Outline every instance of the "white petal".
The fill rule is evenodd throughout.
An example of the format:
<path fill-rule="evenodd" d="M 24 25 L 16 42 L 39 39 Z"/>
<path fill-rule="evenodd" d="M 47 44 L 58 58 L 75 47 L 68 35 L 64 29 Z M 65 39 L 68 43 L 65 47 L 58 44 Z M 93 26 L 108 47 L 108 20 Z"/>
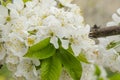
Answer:
<path fill-rule="evenodd" d="M 56 37 L 52 37 L 50 41 L 50 43 L 52 43 L 57 50 L 59 47 L 58 42 L 58 38 Z"/>
<path fill-rule="evenodd" d="M 110 22 L 109 22 L 105 25 L 109 26 L 113 26 L 118 25 L 118 24 L 112 21 Z"/>
<path fill-rule="evenodd" d="M 89 34 L 90 30 L 90 26 L 87 24 L 84 29 L 85 29 L 84 32 L 85 34 Z"/>
<path fill-rule="evenodd" d="M 12 9 L 16 9 L 16 6 L 11 3 L 8 3 L 6 7 L 11 10 Z"/>
<path fill-rule="evenodd" d="M 6 63 L 17 64 L 19 63 L 19 58 L 18 57 L 14 55 L 9 53 L 6 58 Z"/>
<path fill-rule="evenodd" d="M 6 20 L 6 18 L 8 15 L 8 9 L 0 5 L 0 24 L 4 24 Z"/>
<path fill-rule="evenodd" d="M 77 44 L 72 44 L 71 47 L 76 57 L 77 56 L 80 54 L 81 48 L 78 44 L 76 45 Z"/>
<path fill-rule="evenodd" d="M 21 0 L 13 0 L 13 3 L 8 3 L 6 7 L 11 10 L 12 9 L 18 10 L 19 11 L 23 9 L 24 5 L 23 1 Z"/>
<path fill-rule="evenodd" d="M 61 39 L 62 45 L 62 46 L 64 49 L 68 49 L 69 42 L 70 41 Z"/>
<path fill-rule="evenodd" d="M 35 76 L 38 76 L 37 71 L 35 65 L 33 68 L 33 72 Z"/>
<path fill-rule="evenodd" d="M 32 59 L 33 63 L 34 64 L 36 65 L 34 66 L 39 66 L 40 65 L 40 61 L 37 59 Z"/>
<path fill-rule="evenodd" d="M 18 18 L 19 17 L 19 13 L 14 9 L 12 9 L 10 13 L 10 16 L 13 18 Z"/>
<path fill-rule="evenodd" d="M 22 10 L 22 9 L 24 6 L 24 4 L 22 0 L 14 0 L 13 3 L 14 4 L 15 4 L 17 10 Z"/>
<path fill-rule="evenodd" d="M 7 8 L 0 5 L 0 16 L 6 16 L 4 17 L 8 16 L 8 9 Z"/>
<path fill-rule="evenodd" d="M 60 2 L 61 3 L 66 6 L 66 5 L 70 4 L 73 0 L 59 0 Z"/>
<path fill-rule="evenodd" d="M 118 23 L 120 22 L 120 17 L 116 14 L 114 13 L 112 16 L 113 20 Z"/>
<path fill-rule="evenodd" d="M 0 15 L 0 24 L 4 24 L 6 21 L 6 19 L 4 17 Z"/>
<path fill-rule="evenodd" d="M 120 14 L 120 7 L 117 11 L 118 14 Z"/>
<path fill-rule="evenodd" d="M 34 1 L 30 1 L 26 2 L 26 7 L 31 8 L 35 6 L 38 2 L 38 0 L 32 0 Z"/>

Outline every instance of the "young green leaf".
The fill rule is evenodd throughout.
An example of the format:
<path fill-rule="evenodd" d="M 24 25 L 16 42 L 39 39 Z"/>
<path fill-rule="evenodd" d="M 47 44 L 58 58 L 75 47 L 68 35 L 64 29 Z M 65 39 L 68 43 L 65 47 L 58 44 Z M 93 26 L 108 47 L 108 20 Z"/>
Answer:
<path fill-rule="evenodd" d="M 120 80 L 120 73 L 111 71 L 109 68 L 105 68 L 106 72 L 107 72 L 107 76 L 109 80 Z"/>
<path fill-rule="evenodd" d="M 88 64 L 90 63 L 87 59 L 84 53 L 82 51 L 77 57 L 78 60 Z"/>
<path fill-rule="evenodd" d="M 28 49 L 28 51 L 25 55 L 24 57 L 26 57 L 38 59 L 43 59 L 48 58 L 54 55 L 56 51 L 56 50 L 52 44 L 49 44 L 48 46 L 37 51 L 29 51 Z"/>
<path fill-rule="evenodd" d="M 106 49 L 110 49 L 120 45 L 120 41 L 117 42 L 113 41 L 111 42 L 107 45 Z"/>
<path fill-rule="evenodd" d="M 110 80 L 120 80 L 120 73 L 117 73 L 115 74 L 108 79 Z"/>
<path fill-rule="evenodd" d="M 42 60 L 41 69 L 41 80 L 59 80 L 60 75 L 62 70 L 62 65 L 58 57 L 56 56 L 58 55 L 55 55 L 51 57 L 46 59 Z"/>
<path fill-rule="evenodd" d="M 9 3 L 12 3 L 12 0 L 0 0 L 0 3 L 4 6 L 5 6 Z"/>
<path fill-rule="evenodd" d="M 25 3 L 29 1 L 33 1 L 31 0 L 23 0 L 24 4 Z"/>
<path fill-rule="evenodd" d="M 34 52 L 40 50 L 44 48 L 50 44 L 50 37 L 47 38 L 43 40 L 42 40 L 29 48 L 28 51 L 30 52 Z"/>
<path fill-rule="evenodd" d="M 80 80 L 82 72 L 82 68 L 81 64 L 76 57 L 75 57 L 70 53 L 66 50 L 62 48 L 60 48 L 60 49 L 59 53 L 60 51 L 59 55 L 62 63 L 66 70 L 71 76 L 73 79 L 74 80 Z"/>
<path fill-rule="evenodd" d="M 34 30 L 30 31 L 27 32 L 31 35 L 36 35 L 37 31 L 35 28 Z"/>
<path fill-rule="evenodd" d="M 100 66 L 95 65 L 95 70 L 96 68 L 95 72 L 95 75 L 98 77 L 100 77 L 101 73 L 101 71 L 99 67 Z"/>
<path fill-rule="evenodd" d="M 70 45 L 69 46 L 67 50 L 69 53 L 74 54 L 74 53 Z"/>

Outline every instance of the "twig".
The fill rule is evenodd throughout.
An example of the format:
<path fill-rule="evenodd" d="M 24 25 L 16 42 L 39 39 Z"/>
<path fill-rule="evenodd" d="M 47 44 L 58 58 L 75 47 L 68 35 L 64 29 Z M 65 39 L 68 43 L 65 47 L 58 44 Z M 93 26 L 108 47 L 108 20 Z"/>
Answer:
<path fill-rule="evenodd" d="M 96 25 L 94 25 L 93 29 L 92 27 L 89 35 L 89 37 L 95 38 L 104 37 L 116 35 L 120 35 L 120 26 L 114 26 L 101 28 Z"/>

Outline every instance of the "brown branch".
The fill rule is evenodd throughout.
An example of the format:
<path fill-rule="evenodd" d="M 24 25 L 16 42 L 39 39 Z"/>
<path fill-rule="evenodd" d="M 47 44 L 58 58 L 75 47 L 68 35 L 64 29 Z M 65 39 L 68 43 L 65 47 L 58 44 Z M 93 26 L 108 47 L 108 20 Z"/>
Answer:
<path fill-rule="evenodd" d="M 104 37 L 116 35 L 120 35 L 120 26 L 114 26 L 101 28 L 96 25 L 94 25 L 93 29 L 92 27 L 89 35 L 89 37 L 96 38 Z"/>

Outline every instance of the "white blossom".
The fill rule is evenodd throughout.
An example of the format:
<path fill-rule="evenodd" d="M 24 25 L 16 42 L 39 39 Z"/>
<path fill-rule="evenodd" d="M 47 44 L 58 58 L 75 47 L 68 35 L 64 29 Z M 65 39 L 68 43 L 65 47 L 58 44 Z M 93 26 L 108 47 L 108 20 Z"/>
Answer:
<path fill-rule="evenodd" d="M 107 26 L 112 26 L 119 25 L 120 23 L 120 16 L 119 17 L 115 12 L 112 16 L 113 21 L 107 23 Z M 120 9 L 119 10 L 118 8 L 117 13 L 120 15 Z"/>
<path fill-rule="evenodd" d="M 106 77 L 106 73 L 103 69 L 104 65 L 106 67 L 110 67 L 111 69 L 120 71 L 119 66 L 120 59 L 115 49 L 106 50 L 106 45 L 110 42 L 109 39 L 111 38 L 99 39 L 101 43 L 97 46 L 93 40 L 89 38 L 90 26 L 83 23 L 84 22 L 84 18 L 83 17 L 80 13 L 80 8 L 75 4 L 71 4 L 72 0 L 32 0 L 25 3 L 21 0 L 14 0 L 13 3 L 8 3 L 6 7 L 4 7 L 0 5 L 0 31 L 2 31 L 0 35 L 0 42 L 4 42 L 4 46 L 0 44 L 0 60 L 6 60 L 4 61 L 10 71 L 12 71 L 15 78 L 19 80 L 39 80 L 40 73 L 40 69 L 36 70 L 36 66 L 40 66 L 40 60 L 36 59 L 26 58 L 24 56 L 26 53 L 29 47 L 33 45 L 46 38 L 50 37 L 50 43 L 53 44 L 56 49 L 59 49 L 60 45 L 59 46 L 58 40 L 60 40 L 61 44 L 64 49 L 68 49 L 70 46 L 74 53 L 73 56 L 78 56 L 83 50 L 86 58 L 91 64 L 88 64 L 82 63 L 83 71 L 81 80 L 95 80 L 96 78 L 94 74 L 95 69 L 94 64 L 98 64 L 101 65 L 101 71 L 103 71 L 103 74 L 101 74 L 102 77 Z M 114 25 L 112 24 L 118 25 L 120 20 L 120 18 L 117 14 L 113 14 L 113 20 L 115 20 L 107 24 L 110 25 Z M 67 75 L 63 70 L 61 77 L 67 77 L 68 80 L 70 76 L 64 76 L 64 74 Z M 57 4 L 61 4 L 64 6 L 60 8 L 59 8 Z M 32 34 L 30 32 L 32 31 L 36 31 Z M 116 12 L 120 13 L 120 9 Z M 8 10 L 9 8 L 9 12 L 8 14 Z"/>
<path fill-rule="evenodd" d="M 81 50 L 83 50 L 87 53 L 84 54 L 86 55 L 93 52 L 94 50 L 95 49 L 90 49 L 95 45 L 93 40 L 88 37 L 88 35 L 90 31 L 90 26 L 88 25 L 83 24 L 84 19 L 83 18 L 80 14 L 80 10 L 78 6 L 74 4 L 70 4 L 72 0 L 61 0 L 57 1 L 53 0 L 35 0 L 29 1 L 25 3 L 24 4 L 22 0 L 14 0 L 13 3 L 8 3 L 6 7 L 0 6 L 0 10 L 3 12 L 0 11 L 0 30 L 2 30 L 2 32 L 1 37 L 2 35 L 1 41 L 4 41 L 4 47 L 6 51 L 2 48 L 1 59 L 3 59 L 5 55 L 8 55 L 5 58 L 8 69 L 13 72 L 14 76 L 17 79 L 24 80 L 38 80 L 40 75 L 37 71 L 35 66 L 39 66 L 40 65 L 40 61 L 31 59 L 30 58 L 26 59 L 23 57 L 27 51 L 28 47 L 33 45 L 42 40 L 48 37 L 50 37 L 50 43 L 53 44 L 56 49 L 58 49 L 59 48 L 58 39 L 62 42 L 62 47 L 66 49 L 68 49 L 69 45 L 70 45 L 73 51 L 75 56 L 77 56 L 80 54 Z M 57 4 L 59 4 L 59 3 L 63 5 L 63 8 L 58 8 Z M 29 32 L 31 31 L 35 31 L 34 35 Z M 10 12 L 9 13 L 8 15 L 8 8 Z M 88 50 L 92 50 L 89 53 Z M 3 54 L 4 51 L 6 54 Z"/>
<path fill-rule="evenodd" d="M 9 17 L 8 14 L 8 9 L 7 8 L 0 5 L 0 24 L 4 24 L 5 23 L 7 18 Z"/>
<path fill-rule="evenodd" d="M 120 71 L 120 69 L 117 67 L 120 67 L 120 65 L 118 65 L 119 63 L 119 56 L 120 48 L 119 50 L 120 46 L 119 43 L 120 45 L 120 36 L 118 35 L 116 36 L 112 36 L 104 38 L 99 38 L 99 45 L 98 45 L 100 53 L 98 57 L 97 63 L 103 65 L 105 67 L 106 67 L 110 68 L 113 72 L 118 71 Z M 113 21 L 107 23 L 107 27 L 114 26 L 118 26 L 120 23 L 120 16 L 115 13 L 112 15 Z M 116 43 L 117 41 L 117 46 L 113 47 L 112 47 L 109 49 L 107 49 L 107 46 L 110 45 L 111 42 L 115 42 Z M 120 14 L 119 12 L 119 8 L 117 11 L 118 14 Z"/>

